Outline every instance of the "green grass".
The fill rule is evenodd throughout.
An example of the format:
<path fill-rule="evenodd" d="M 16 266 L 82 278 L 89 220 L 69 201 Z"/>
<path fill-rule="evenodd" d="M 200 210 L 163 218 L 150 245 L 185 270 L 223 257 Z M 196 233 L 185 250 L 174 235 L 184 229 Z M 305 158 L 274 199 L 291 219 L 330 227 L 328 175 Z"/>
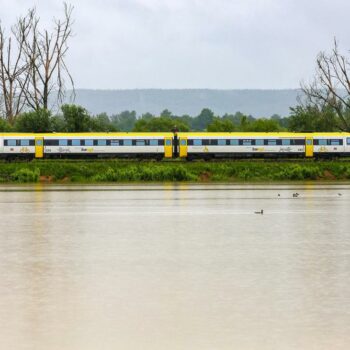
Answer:
<path fill-rule="evenodd" d="M 246 181 L 253 182 L 257 181 L 266 182 L 277 181 L 334 180 L 350 180 L 350 162 L 342 161 L 324 161 L 320 162 L 307 160 L 301 161 L 228 161 L 210 162 L 198 161 L 194 162 L 166 161 L 162 162 L 144 161 L 98 160 L 93 161 L 69 160 L 35 160 L 31 162 L 0 163 L 0 183 L 24 183 L 47 182 L 61 183 L 74 182 L 82 183 L 129 182 L 242 182 Z"/>

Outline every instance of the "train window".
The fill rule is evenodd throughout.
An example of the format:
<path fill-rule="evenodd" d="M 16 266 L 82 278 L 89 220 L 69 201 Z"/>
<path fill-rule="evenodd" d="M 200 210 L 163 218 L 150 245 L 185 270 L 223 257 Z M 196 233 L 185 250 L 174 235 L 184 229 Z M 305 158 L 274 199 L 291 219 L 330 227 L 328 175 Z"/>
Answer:
<path fill-rule="evenodd" d="M 149 140 L 149 145 L 152 146 L 157 146 L 158 144 L 158 140 L 154 139 L 150 139 L 152 140 Z"/>
<path fill-rule="evenodd" d="M 85 140 L 80 140 L 80 146 L 85 146 Z"/>
<path fill-rule="evenodd" d="M 218 139 L 218 145 L 223 146 L 221 145 L 226 145 L 226 140 L 224 139 Z"/>
<path fill-rule="evenodd" d="M 347 140 L 347 145 L 350 145 L 350 137 L 348 137 Z"/>
<path fill-rule="evenodd" d="M 94 144 L 93 140 L 91 139 L 86 139 L 85 142 L 85 146 L 93 146 Z"/>
<path fill-rule="evenodd" d="M 132 146 L 132 140 L 128 139 L 124 140 L 124 146 Z"/>
<path fill-rule="evenodd" d="M 262 139 L 256 139 L 255 141 L 255 145 L 259 146 L 264 145 L 264 140 Z"/>
<path fill-rule="evenodd" d="M 119 140 L 110 140 L 110 146 L 119 146 Z"/>
<path fill-rule="evenodd" d="M 327 140 L 325 139 L 317 139 L 319 140 L 314 140 L 316 145 L 319 145 L 323 146 L 327 145 Z"/>
<path fill-rule="evenodd" d="M 235 146 L 239 145 L 239 140 L 237 139 L 230 139 L 230 145 L 235 145 Z"/>
<path fill-rule="evenodd" d="M 282 139 L 282 145 L 287 146 L 291 145 L 291 140 L 289 139 Z"/>
<path fill-rule="evenodd" d="M 76 139 L 73 139 L 72 142 L 72 146 L 80 146 L 80 140 Z"/>
<path fill-rule="evenodd" d="M 98 139 L 100 140 L 97 140 L 97 145 L 100 146 L 106 146 L 107 143 L 106 140 L 102 139 Z"/>
<path fill-rule="evenodd" d="M 165 140 L 165 145 L 167 146 L 171 146 L 172 145 L 172 141 L 170 139 L 166 139 L 168 140 Z"/>
<path fill-rule="evenodd" d="M 68 144 L 68 140 L 64 139 L 60 139 L 59 142 L 59 146 L 67 146 Z"/>
<path fill-rule="evenodd" d="M 158 141 L 158 145 L 160 146 L 164 146 L 164 141 L 165 140 L 161 139 L 159 140 Z"/>
<path fill-rule="evenodd" d="M 136 140 L 136 146 L 145 146 L 145 140 Z"/>
<path fill-rule="evenodd" d="M 217 146 L 218 144 L 218 140 L 217 139 L 213 139 L 211 140 L 210 141 L 210 145 Z"/>
<path fill-rule="evenodd" d="M 210 144 L 210 140 L 206 139 L 203 139 L 202 141 L 202 145 L 209 145 Z"/>
<path fill-rule="evenodd" d="M 186 146 L 187 142 L 186 143 L 186 139 L 181 139 L 180 142 L 181 147 L 182 146 Z"/>
<path fill-rule="evenodd" d="M 242 144 L 245 146 L 249 146 L 253 144 L 252 140 L 248 139 L 244 139 L 243 141 L 242 139 Z"/>
<path fill-rule="evenodd" d="M 271 146 L 277 145 L 277 140 L 269 139 L 267 141 L 267 145 L 273 145 Z"/>
<path fill-rule="evenodd" d="M 193 145 L 196 146 L 201 146 L 202 144 L 202 140 L 198 139 L 194 139 L 193 141 Z"/>
<path fill-rule="evenodd" d="M 23 139 L 21 140 L 20 141 L 20 145 L 23 146 L 29 146 L 29 140 L 27 139 Z"/>
<path fill-rule="evenodd" d="M 56 146 L 60 143 L 59 142 L 58 140 L 49 139 L 45 139 L 44 141 L 44 145 L 47 146 Z"/>
<path fill-rule="evenodd" d="M 313 143 L 314 142 L 310 139 L 307 139 L 306 141 L 306 145 L 312 145 Z"/>
<path fill-rule="evenodd" d="M 335 139 L 331 139 L 333 140 L 330 140 L 330 144 L 333 145 L 340 145 L 340 140 Z"/>
<path fill-rule="evenodd" d="M 296 140 L 292 140 L 294 145 L 305 145 L 305 140 L 303 139 L 294 139 Z"/>
<path fill-rule="evenodd" d="M 5 140 L 4 143 L 5 146 L 16 146 L 16 140 L 12 139 L 8 139 L 10 140 Z"/>

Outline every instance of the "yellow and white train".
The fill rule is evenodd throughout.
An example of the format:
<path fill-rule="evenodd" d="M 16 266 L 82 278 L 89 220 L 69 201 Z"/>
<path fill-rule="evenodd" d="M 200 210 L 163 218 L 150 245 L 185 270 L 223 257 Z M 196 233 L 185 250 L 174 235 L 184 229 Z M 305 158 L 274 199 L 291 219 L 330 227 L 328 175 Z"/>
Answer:
<path fill-rule="evenodd" d="M 350 157 L 350 133 L 222 133 L 192 132 L 188 133 L 178 132 L 174 133 L 170 132 L 151 133 L 49 133 L 41 134 L 19 133 L 0 133 L 0 157 L 5 159 L 30 158 L 101 158 L 105 157 L 134 158 L 147 158 L 159 160 L 165 158 L 205 159 L 222 158 L 265 158 L 278 157 L 291 158 Z"/>

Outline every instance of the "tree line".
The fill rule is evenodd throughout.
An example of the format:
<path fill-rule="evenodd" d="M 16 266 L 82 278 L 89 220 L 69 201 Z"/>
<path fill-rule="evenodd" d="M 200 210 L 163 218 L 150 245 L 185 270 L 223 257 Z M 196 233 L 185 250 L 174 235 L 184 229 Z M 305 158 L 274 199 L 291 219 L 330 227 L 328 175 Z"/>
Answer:
<path fill-rule="evenodd" d="M 53 114 L 47 109 L 41 109 L 22 113 L 16 117 L 13 125 L 4 119 L 0 119 L 0 131 L 5 132 L 122 132 L 168 132 L 176 129 L 183 132 L 194 131 L 223 132 L 272 132 L 293 131 L 297 132 L 308 131 L 336 131 L 335 122 L 336 116 L 330 108 L 321 112 L 315 108 L 306 110 L 299 106 L 293 109 L 290 116 L 284 117 L 273 115 L 268 118 L 258 118 L 238 112 L 234 114 L 225 114 L 221 116 L 216 115 L 211 109 L 205 108 L 196 116 L 183 115 L 179 116 L 166 109 L 158 115 L 147 113 L 138 116 L 135 111 L 125 111 L 111 115 L 104 113 L 92 115 L 82 106 L 71 104 L 63 104 L 59 114 Z"/>

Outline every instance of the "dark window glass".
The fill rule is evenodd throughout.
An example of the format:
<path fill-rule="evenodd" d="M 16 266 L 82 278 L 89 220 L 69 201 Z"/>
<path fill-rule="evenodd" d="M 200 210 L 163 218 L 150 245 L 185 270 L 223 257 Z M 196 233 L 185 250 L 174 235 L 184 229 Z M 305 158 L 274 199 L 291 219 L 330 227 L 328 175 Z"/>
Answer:
<path fill-rule="evenodd" d="M 305 140 L 303 139 L 294 139 L 296 140 L 291 140 L 293 141 L 293 145 L 305 145 Z"/>
<path fill-rule="evenodd" d="M 188 143 L 187 141 L 188 145 L 189 146 L 193 146 L 193 139 L 188 139 Z"/>
<path fill-rule="evenodd" d="M 59 144 L 59 140 L 47 139 L 44 140 L 44 145 L 47 146 L 58 146 Z"/>
<path fill-rule="evenodd" d="M 164 140 L 162 139 L 160 140 L 158 140 L 158 144 L 159 146 L 163 146 L 164 144 Z"/>
<path fill-rule="evenodd" d="M 72 140 L 67 140 L 67 142 L 68 146 L 72 146 Z"/>
<path fill-rule="evenodd" d="M 218 146 L 218 140 L 217 139 L 214 139 L 210 140 L 210 145 L 216 146 L 217 144 Z"/>
<path fill-rule="evenodd" d="M 347 145 L 350 145 L 350 137 L 348 137 L 347 140 Z"/>
<path fill-rule="evenodd" d="M 85 146 L 85 140 L 80 140 L 80 146 Z"/>
<path fill-rule="evenodd" d="M 210 140 L 206 139 L 203 139 L 202 141 L 202 145 L 206 146 L 210 144 Z"/>

